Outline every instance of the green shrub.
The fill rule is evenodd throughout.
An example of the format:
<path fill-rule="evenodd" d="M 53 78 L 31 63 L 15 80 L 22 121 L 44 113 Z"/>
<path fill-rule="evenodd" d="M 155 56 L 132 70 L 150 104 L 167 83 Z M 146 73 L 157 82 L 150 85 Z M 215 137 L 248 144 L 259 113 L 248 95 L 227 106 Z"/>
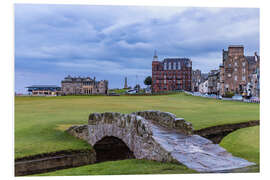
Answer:
<path fill-rule="evenodd" d="M 228 98 L 232 98 L 234 95 L 234 93 L 232 92 L 226 92 L 224 96 L 224 97 Z"/>

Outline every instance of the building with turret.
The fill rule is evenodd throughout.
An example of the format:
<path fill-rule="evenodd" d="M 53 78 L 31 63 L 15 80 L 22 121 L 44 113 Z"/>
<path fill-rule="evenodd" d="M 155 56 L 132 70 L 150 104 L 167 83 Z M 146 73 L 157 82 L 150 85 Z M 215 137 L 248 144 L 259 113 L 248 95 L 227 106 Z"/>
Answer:
<path fill-rule="evenodd" d="M 66 77 L 61 81 L 61 85 L 62 95 L 73 95 L 98 94 L 107 94 L 108 90 L 108 81 L 106 80 L 96 81 L 96 78 L 93 79 L 89 77 L 71 77 L 70 75 Z"/>

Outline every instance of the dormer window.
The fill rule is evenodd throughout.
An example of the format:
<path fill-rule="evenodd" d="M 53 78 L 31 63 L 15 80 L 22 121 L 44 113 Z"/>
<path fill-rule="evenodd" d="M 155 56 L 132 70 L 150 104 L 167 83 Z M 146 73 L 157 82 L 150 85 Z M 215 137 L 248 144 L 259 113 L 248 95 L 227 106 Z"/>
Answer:
<path fill-rule="evenodd" d="M 179 71 L 181 68 L 181 64 L 182 63 L 178 62 L 178 67 Z"/>
<path fill-rule="evenodd" d="M 164 70 L 167 70 L 167 65 L 168 64 L 164 63 Z"/>
<path fill-rule="evenodd" d="M 168 66 L 168 70 L 171 70 L 171 63 L 169 61 Z"/>
<path fill-rule="evenodd" d="M 174 62 L 173 65 L 173 69 L 176 70 L 176 62 Z"/>

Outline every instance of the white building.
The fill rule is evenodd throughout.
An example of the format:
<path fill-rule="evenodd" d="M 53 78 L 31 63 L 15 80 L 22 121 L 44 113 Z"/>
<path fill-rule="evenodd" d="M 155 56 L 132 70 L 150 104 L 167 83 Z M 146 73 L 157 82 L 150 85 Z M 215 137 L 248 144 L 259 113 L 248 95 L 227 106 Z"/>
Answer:
<path fill-rule="evenodd" d="M 208 80 L 205 81 L 201 83 L 200 82 L 199 88 L 199 92 L 203 94 L 208 93 Z"/>

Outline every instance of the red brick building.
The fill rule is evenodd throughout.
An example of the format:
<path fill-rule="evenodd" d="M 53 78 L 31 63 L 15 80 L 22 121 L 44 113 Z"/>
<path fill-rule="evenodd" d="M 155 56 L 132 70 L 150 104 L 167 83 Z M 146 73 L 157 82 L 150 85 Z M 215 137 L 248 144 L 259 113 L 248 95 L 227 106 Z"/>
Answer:
<path fill-rule="evenodd" d="M 190 59 L 186 58 L 166 58 L 162 61 L 158 61 L 158 57 L 157 56 L 155 52 L 155 54 L 152 63 L 152 91 L 154 92 L 169 91 L 182 90 L 191 91 L 192 77 L 192 62 Z"/>

